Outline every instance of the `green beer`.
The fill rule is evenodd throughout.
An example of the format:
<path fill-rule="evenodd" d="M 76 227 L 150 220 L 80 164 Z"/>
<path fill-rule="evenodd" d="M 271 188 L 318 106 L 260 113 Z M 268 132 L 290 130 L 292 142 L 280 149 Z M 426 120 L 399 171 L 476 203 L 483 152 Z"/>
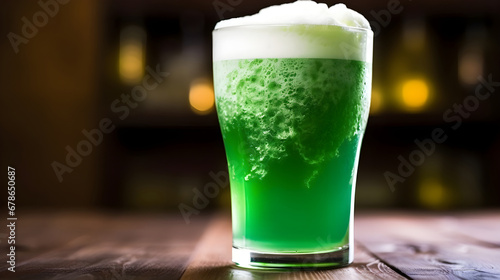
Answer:
<path fill-rule="evenodd" d="M 346 265 L 352 261 L 352 224 L 354 193 L 360 146 L 369 111 L 371 83 L 371 52 L 365 52 L 363 44 L 370 44 L 372 35 L 365 30 L 349 29 L 337 26 L 296 25 L 292 26 L 229 27 L 214 31 L 214 81 L 217 111 L 227 156 L 231 187 L 233 232 L 233 261 L 243 267 L 308 267 Z M 246 53 L 225 56 L 216 54 L 216 48 L 221 48 L 218 42 L 237 35 L 250 38 L 257 34 L 275 41 L 269 42 L 280 44 L 279 34 L 287 34 L 285 41 L 291 37 L 313 43 L 301 54 L 274 53 L 253 55 Z M 342 52 L 342 44 L 347 45 L 346 52 Z"/>

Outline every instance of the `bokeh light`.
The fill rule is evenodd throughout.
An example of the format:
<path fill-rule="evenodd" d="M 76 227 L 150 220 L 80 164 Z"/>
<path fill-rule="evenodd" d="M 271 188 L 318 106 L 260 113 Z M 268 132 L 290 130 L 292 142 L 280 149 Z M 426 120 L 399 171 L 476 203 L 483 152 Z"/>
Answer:
<path fill-rule="evenodd" d="M 412 79 L 404 82 L 402 88 L 402 99 L 403 103 L 407 109 L 412 110 L 417 110 L 423 108 L 428 100 L 429 96 L 429 89 L 428 85 L 426 81 L 422 79 Z"/>
<path fill-rule="evenodd" d="M 434 178 L 427 178 L 421 182 L 418 187 L 418 195 L 419 201 L 422 206 L 426 208 L 433 209 L 442 209 L 448 207 L 451 200 L 451 193 L 449 192 L 449 188 L 438 179 Z"/>
<path fill-rule="evenodd" d="M 374 87 L 372 90 L 371 98 L 370 113 L 372 115 L 374 115 L 378 113 L 382 110 L 383 104 L 383 96 L 380 90 L 379 89 Z"/>
<path fill-rule="evenodd" d="M 189 94 L 189 102 L 193 112 L 202 115 L 210 113 L 213 109 L 215 100 L 213 87 L 211 83 L 205 79 L 200 80 L 196 80 L 191 83 Z"/>
<path fill-rule="evenodd" d="M 477 81 L 478 77 L 483 74 L 483 58 L 482 54 L 478 51 L 468 51 L 460 55 L 458 63 L 459 64 L 458 71 L 459 78 L 462 83 L 469 85 L 474 85 Z"/>
<path fill-rule="evenodd" d="M 142 28 L 135 26 L 128 26 L 122 30 L 120 37 L 119 64 L 119 69 L 120 79 L 127 84 L 132 84 L 140 82 L 144 74 L 145 62 L 144 41 L 145 37 L 145 33 Z"/>

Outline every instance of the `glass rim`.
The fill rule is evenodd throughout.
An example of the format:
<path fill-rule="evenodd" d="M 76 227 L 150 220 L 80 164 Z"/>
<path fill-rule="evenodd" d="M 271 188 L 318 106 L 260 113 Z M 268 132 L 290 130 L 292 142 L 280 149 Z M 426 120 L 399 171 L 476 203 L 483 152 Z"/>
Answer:
<path fill-rule="evenodd" d="M 228 26 L 217 28 L 213 28 L 215 29 L 211 32 L 217 32 L 217 31 L 233 29 L 246 28 L 252 28 L 273 27 L 282 27 L 303 26 L 313 26 L 334 27 L 338 27 L 344 29 L 350 30 L 370 33 L 370 31 L 373 35 L 373 30 L 368 28 L 360 27 L 356 27 L 340 25 L 328 24 L 243 24 L 241 25 Z"/>

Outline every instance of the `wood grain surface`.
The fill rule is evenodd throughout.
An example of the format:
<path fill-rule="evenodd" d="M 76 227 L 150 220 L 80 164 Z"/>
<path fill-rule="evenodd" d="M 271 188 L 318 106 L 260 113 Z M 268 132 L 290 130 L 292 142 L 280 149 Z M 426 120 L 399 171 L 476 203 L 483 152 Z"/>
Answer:
<path fill-rule="evenodd" d="M 367 249 L 382 261 L 413 279 L 500 279 L 500 214 L 494 213 L 461 216 L 453 215 L 441 215 L 391 214 L 387 213 L 374 215 L 361 215 L 356 221 L 356 238 L 365 245 Z"/>
<path fill-rule="evenodd" d="M 353 264 L 344 268 L 300 271 L 280 271 L 243 269 L 234 266 L 231 261 L 231 225 L 229 215 L 220 213 L 196 218 L 187 225 L 179 214 L 174 213 L 161 215 L 157 214 L 67 213 L 25 213 L 18 215 L 16 239 L 16 273 L 7 271 L 6 256 L 8 246 L 0 231 L 0 254 L 3 260 L 0 264 L 0 279 L 71 279 L 84 280 L 101 279 L 124 280 L 161 279 L 203 280 L 220 279 L 411 279 L 500 279 L 500 211 L 489 212 L 432 214 L 382 212 L 378 213 L 357 213 L 355 217 L 355 258 Z"/>
<path fill-rule="evenodd" d="M 83 279 L 87 280 L 98 279 L 124 280 L 157 279 L 179 279 L 186 267 L 198 240 L 207 224 L 208 219 L 201 219 L 187 225 L 180 215 L 128 215 L 79 213 L 43 214 L 18 214 L 17 246 L 16 251 L 16 273 L 7 271 L 6 261 L 2 261 L 0 279 Z M 7 251 L 6 244 L 2 241 L 2 256 Z"/>

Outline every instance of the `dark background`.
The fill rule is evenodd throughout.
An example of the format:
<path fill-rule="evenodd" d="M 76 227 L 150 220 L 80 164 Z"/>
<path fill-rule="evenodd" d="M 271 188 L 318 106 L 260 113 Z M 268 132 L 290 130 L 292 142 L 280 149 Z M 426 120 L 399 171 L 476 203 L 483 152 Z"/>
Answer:
<path fill-rule="evenodd" d="M 177 211 L 180 203 L 192 206 L 193 188 L 201 189 L 214 180 L 208 174 L 227 170 L 223 145 L 214 108 L 198 111 L 189 98 L 197 89 L 201 96 L 198 102 L 210 102 L 213 95 L 211 82 L 211 31 L 219 19 L 251 14 L 266 6 L 286 2 L 255 0 L 117 1 L 75 0 L 64 3 L 49 0 L 52 16 L 36 1 L 0 1 L 0 84 L 2 88 L 0 104 L 0 164 L 6 174 L 8 165 L 16 169 L 16 209 L 106 209 L 140 211 Z M 356 203 L 357 208 L 403 208 L 437 210 L 488 208 L 500 205 L 500 86 L 491 87 L 492 93 L 483 101 L 473 97 L 480 84 L 477 77 L 500 82 L 500 4 L 497 0 L 453 1 L 410 0 L 404 1 L 355 1 L 345 1 L 347 6 L 360 12 L 372 23 L 375 33 L 372 109 L 362 148 L 358 176 Z M 147 73 L 145 66 L 170 73 L 167 77 L 133 108 L 129 107 L 130 114 L 118 113 L 111 105 L 120 101 L 122 94 L 129 95 Z M 415 140 L 430 142 L 434 129 L 442 129 L 446 135 L 444 143 L 434 143 L 435 149 L 422 159 L 415 158 L 418 166 L 407 178 L 397 171 L 401 161 L 419 153 Z M 76 150 L 87 138 L 82 131 L 96 131 L 103 119 L 109 119 L 114 129 L 108 133 L 102 132 L 102 139 L 72 167 L 66 161 L 69 149 Z M 230 201 L 228 188 L 221 188 L 220 195 L 210 200 L 207 210 L 227 207 Z M 12 34 L 23 36 L 24 16 L 30 24 L 39 23 L 24 41 L 13 47 Z M 68 166 L 60 181 L 54 170 L 55 162 Z M 462 116 L 447 111 L 465 102 L 465 112 Z M 389 183 L 386 178 L 389 171 L 405 181 Z M 0 205 L 6 205 L 7 184 L 4 189 Z M 484 86 L 479 92 L 487 94 Z"/>

